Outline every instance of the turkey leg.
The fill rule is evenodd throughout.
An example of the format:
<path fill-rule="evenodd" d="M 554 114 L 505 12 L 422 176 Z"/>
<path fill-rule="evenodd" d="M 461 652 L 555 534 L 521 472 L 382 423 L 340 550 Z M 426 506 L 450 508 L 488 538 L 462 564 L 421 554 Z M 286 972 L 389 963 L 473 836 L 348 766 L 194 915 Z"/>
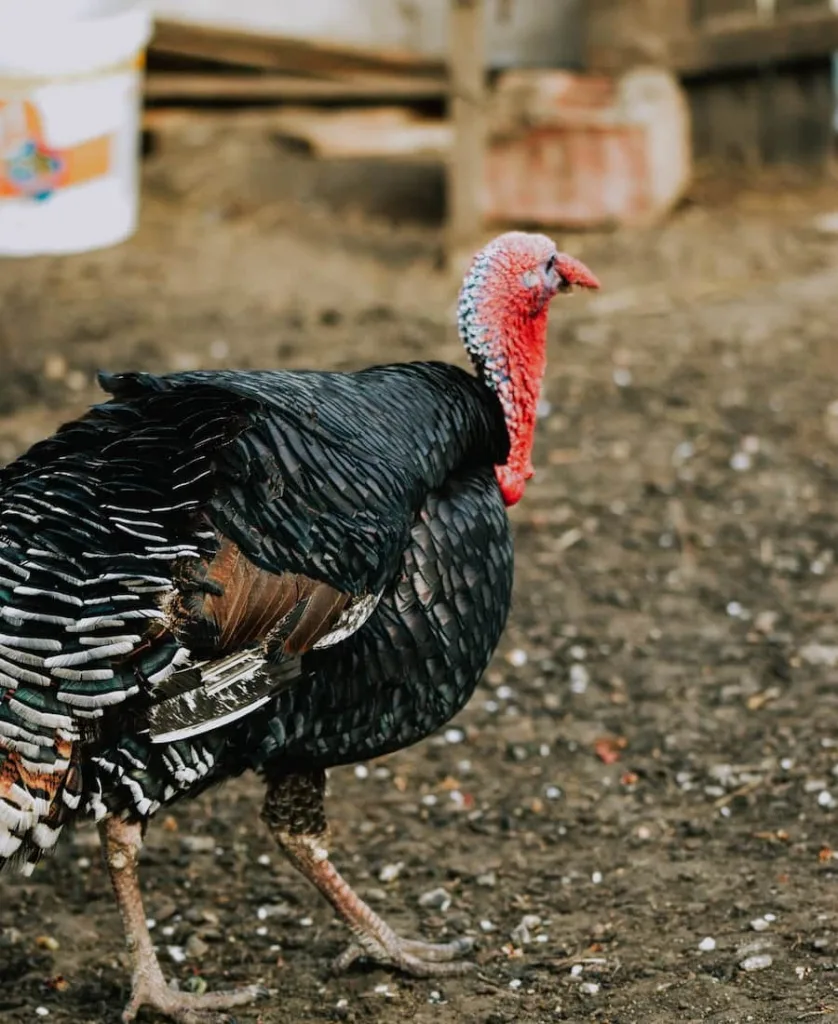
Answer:
<path fill-rule="evenodd" d="M 220 1020 L 212 1012 L 246 1004 L 266 994 L 266 990 L 258 985 L 235 991 L 224 991 L 200 996 L 176 991 L 167 986 L 148 929 L 137 876 L 137 862 L 142 842 L 142 826 L 138 823 L 130 823 L 111 817 L 99 825 L 105 858 L 124 927 L 127 948 L 131 957 L 133 973 L 131 998 L 122 1015 L 125 1024 L 134 1020 L 141 1006 L 149 1006 L 180 1024 L 206 1024 L 213 1019 Z"/>
<path fill-rule="evenodd" d="M 325 773 L 321 772 L 270 777 L 262 815 L 277 842 L 294 867 L 312 883 L 346 923 L 356 939 L 333 963 L 333 970 L 341 972 L 360 959 L 367 959 L 418 977 L 464 974 L 476 967 L 470 962 L 452 962 L 472 949 L 474 943 L 468 938 L 460 938 L 446 944 L 434 944 L 401 938 L 355 893 L 330 862 L 327 846 L 328 832 L 324 809 Z"/>

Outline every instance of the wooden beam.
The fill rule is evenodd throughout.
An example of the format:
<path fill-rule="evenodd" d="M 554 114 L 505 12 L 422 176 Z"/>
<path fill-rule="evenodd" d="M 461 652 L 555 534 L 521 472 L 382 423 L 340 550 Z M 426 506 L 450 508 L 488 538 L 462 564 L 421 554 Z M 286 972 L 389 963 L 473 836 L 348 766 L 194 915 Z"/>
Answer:
<path fill-rule="evenodd" d="M 225 74 L 149 72 L 145 80 L 145 96 L 150 99 L 259 100 L 288 100 L 299 101 L 368 99 L 385 100 L 442 100 L 448 93 L 448 83 L 441 79 L 401 76 L 347 76 L 330 79 L 315 79 L 284 75 L 233 75 Z"/>
<path fill-rule="evenodd" d="M 407 100 L 441 100 L 448 94 L 447 80 L 440 78 L 406 76 L 353 74 L 326 80 L 274 74 L 226 74 L 149 71 L 145 78 L 144 90 L 146 98 L 165 101 L 181 100 L 292 101 L 296 102 L 365 99 L 388 101 Z"/>
<path fill-rule="evenodd" d="M 448 213 L 447 255 L 449 266 L 456 273 L 473 249 L 482 225 L 482 195 L 485 179 L 486 113 L 485 36 L 485 0 L 450 0 L 450 109 L 454 132 L 453 146 L 448 165 L 447 193 Z"/>
<path fill-rule="evenodd" d="M 769 66 L 820 57 L 826 57 L 838 50 L 838 15 L 800 11 L 770 23 L 733 26 L 729 24 L 698 29 L 688 37 L 673 40 L 670 49 L 670 66 L 684 77 L 697 77 L 711 72 Z"/>
<path fill-rule="evenodd" d="M 442 63 L 408 51 L 387 49 L 377 50 L 319 42 L 293 37 L 245 32 L 165 19 L 157 19 L 151 50 L 213 60 L 223 63 L 269 70 L 314 75 L 340 71 L 356 71 L 400 73 L 441 77 L 445 70 Z"/>

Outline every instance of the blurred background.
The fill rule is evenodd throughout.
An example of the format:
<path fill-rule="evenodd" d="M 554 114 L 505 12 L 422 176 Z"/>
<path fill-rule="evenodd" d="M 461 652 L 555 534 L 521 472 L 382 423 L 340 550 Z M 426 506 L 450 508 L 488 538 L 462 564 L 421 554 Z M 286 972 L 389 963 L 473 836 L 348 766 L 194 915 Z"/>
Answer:
<path fill-rule="evenodd" d="M 603 292 L 555 303 L 532 486 L 513 514 L 517 549 L 516 602 L 502 646 L 470 706 L 442 736 L 376 764 L 334 773 L 334 859 L 368 899 L 407 931 L 473 931 L 481 937 L 481 977 L 432 986 L 377 972 L 330 980 L 324 966 L 343 938 L 329 911 L 299 886 L 256 822 L 259 784 L 246 778 L 181 809 L 152 828 L 143 884 L 170 974 L 219 987 L 259 969 L 283 1000 L 241 1021 L 451 1021 L 499 1024 L 558 1020 L 776 1022 L 829 1018 L 838 1006 L 838 814 L 838 346 L 838 201 L 835 160 L 838 5 L 825 0 L 159 0 L 149 10 L 125 0 L 66 0 L 60 20 L 50 0 L 0 1 L 0 459 L 5 462 L 99 398 L 95 370 L 281 367 L 355 368 L 372 362 L 436 358 L 464 362 L 454 329 L 455 292 L 467 257 L 496 231 L 512 226 L 544 229 L 601 277 Z M 0 1013 L 5 1021 L 111 1021 L 121 1003 L 120 932 L 91 831 L 81 830 L 33 880 L 0 883 L 13 928 L 0 919 Z"/>

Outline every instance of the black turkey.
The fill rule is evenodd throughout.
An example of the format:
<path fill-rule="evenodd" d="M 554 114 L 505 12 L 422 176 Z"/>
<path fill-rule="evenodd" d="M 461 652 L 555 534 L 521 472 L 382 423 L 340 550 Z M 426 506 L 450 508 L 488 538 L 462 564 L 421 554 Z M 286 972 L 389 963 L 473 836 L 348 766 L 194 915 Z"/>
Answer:
<path fill-rule="evenodd" d="M 346 920 L 356 939 L 338 966 L 363 956 L 420 976 L 461 971 L 465 939 L 438 946 L 400 938 L 354 894 L 329 861 L 323 804 L 325 769 L 405 748 L 442 726 L 467 703 L 498 642 L 510 607 L 513 553 L 505 506 L 518 501 L 533 470 L 530 459 L 551 298 L 573 286 L 599 287 L 592 273 L 541 235 L 508 232 L 476 256 L 459 296 L 459 330 L 477 375 L 437 362 L 381 366 L 350 374 L 282 371 L 102 375 L 101 384 L 113 396 L 0 471 L 0 864 L 15 863 L 26 873 L 54 847 L 64 824 L 80 816 L 97 819 L 134 966 L 133 991 L 123 1019 L 131 1021 L 144 1003 L 183 1022 L 255 997 L 257 989 L 192 997 L 167 988 L 148 933 L 135 869 L 143 832 L 156 810 L 250 768 L 263 774 L 268 790 L 262 815 L 286 855 Z"/>

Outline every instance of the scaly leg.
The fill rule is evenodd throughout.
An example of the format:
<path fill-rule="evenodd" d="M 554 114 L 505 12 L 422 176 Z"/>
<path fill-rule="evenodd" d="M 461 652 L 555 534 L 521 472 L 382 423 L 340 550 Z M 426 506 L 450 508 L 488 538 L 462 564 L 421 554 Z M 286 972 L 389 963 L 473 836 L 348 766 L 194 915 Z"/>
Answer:
<path fill-rule="evenodd" d="M 200 996 L 176 991 L 167 986 L 149 934 L 138 881 L 136 866 L 142 842 L 142 826 L 138 823 L 127 823 L 115 818 L 108 818 L 100 826 L 105 858 L 122 919 L 133 970 L 131 998 L 121 1017 L 126 1024 L 134 1020 L 141 1006 L 147 1005 L 180 1024 L 208 1024 L 209 1020 L 224 1020 L 212 1012 L 247 1004 L 268 993 L 262 986 L 252 986 L 235 991 L 224 991 Z"/>
<path fill-rule="evenodd" d="M 327 847 L 327 827 L 324 808 L 325 775 L 322 771 L 305 774 L 270 777 L 262 816 L 278 844 L 294 866 L 315 886 L 350 928 L 356 940 L 333 964 L 334 971 L 343 971 L 357 960 L 365 958 L 418 977 L 463 974 L 475 968 L 474 963 L 453 961 L 474 947 L 471 938 L 460 938 L 446 944 L 433 944 L 401 938 L 355 893 L 330 862 Z"/>

